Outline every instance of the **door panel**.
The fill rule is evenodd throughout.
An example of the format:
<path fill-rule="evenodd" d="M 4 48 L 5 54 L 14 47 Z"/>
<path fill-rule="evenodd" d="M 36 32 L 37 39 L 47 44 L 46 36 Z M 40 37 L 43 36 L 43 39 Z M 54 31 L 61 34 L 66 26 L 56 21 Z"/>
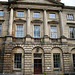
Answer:
<path fill-rule="evenodd" d="M 34 74 L 41 74 L 42 72 L 42 59 L 34 59 Z"/>

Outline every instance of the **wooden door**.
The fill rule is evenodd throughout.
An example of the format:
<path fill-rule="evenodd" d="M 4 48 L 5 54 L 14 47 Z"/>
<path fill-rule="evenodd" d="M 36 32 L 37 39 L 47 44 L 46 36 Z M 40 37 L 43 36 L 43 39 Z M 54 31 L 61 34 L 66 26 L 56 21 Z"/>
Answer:
<path fill-rule="evenodd" d="M 34 59 L 34 74 L 41 74 L 42 72 L 42 59 Z"/>

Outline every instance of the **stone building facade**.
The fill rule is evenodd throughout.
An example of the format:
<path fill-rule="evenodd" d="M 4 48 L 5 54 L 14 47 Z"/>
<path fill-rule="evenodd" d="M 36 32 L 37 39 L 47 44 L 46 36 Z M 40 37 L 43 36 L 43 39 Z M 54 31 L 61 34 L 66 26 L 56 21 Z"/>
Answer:
<path fill-rule="evenodd" d="M 59 72 L 63 73 L 68 72 L 75 72 L 75 7 L 67 6 L 66 6 L 58 0 L 10 0 L 7 2 L 0 2 L 0 73 L 5 73 L 22 74 L 27 75 L 38 74 L 42 74 L 45 72 L 46 74 L 50 74 L 52 72 Z"/>

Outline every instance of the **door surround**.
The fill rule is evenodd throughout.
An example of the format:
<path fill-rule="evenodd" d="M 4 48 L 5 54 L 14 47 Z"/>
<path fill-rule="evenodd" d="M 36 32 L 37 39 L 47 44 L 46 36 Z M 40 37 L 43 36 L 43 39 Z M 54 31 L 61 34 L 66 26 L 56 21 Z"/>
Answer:
<path fill-rule="evenodd" d="M 44 51 L 41 47 L 35 47 L 34 49 L 33 47 L 32 54 L 32 72 L 34 75 L 34 59 L 42 59 L 42 73 L 44 73 L 44 52 L 42 51 Z M 35 55 L 37 55 L 42 55 L 38 57 L 38 56 L 37 57 L 33 55 L 37 54 Z M 37 48 L 39 49 L 37 52 Z"/>

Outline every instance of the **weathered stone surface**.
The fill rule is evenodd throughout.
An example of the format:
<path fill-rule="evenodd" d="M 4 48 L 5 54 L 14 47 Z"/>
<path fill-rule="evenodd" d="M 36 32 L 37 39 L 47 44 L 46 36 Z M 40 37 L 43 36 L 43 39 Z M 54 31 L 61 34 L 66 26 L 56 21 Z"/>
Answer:
<path fill-rule="evenodd" d="M 2 26 L 1 25 L 0 49 L 0 73 L 8 73 L 28 75 L 32 75 L 34 74 L 34 70 L 35 64 L 39 62 L 36 62 L 34 65 L 34 60 L 41 60 L 42 68 L 42 73 L 46 72 L 46 73 L 50 75 L 52 71 L 53 72 L 56 73 L 60 71 L 61 73 L 64 72 L 72 72 L 74 71 L 73 58 L 73 54 L 75 54 L 75 39 L 71 39 L 70 36 L 69 26 L 70 27 L 75 27 L 75 19 L 72 21 L 67 20 L 67 14 L 73 14 L 74 18 L 75 16 L 75 7 L 69 7 L 65 6 L 61 3 L 59 1 L 61 0 L 53 0 L 55 1 L 49 0 L 15 0 L 14 1 L 7 3 L 9 2 L 0 2 L 0 10 L 3 10 L 4 13 L 3 16 L 0 16 L 0 23 Z M 21 67 L 23 68 L 19 69 L 14 68 L 14 54 L 16 54 L 17 53 L 21 53 L 22 54 L 22 58 L 21 63 L 22 61 Z M 60 64 L 61 64 L 59 68 L 55 68 L 54 65 L 53 53 L 60 53 Z M 16 37 L 16 25 L 23 25 L 23 37 Z M 40 26 L 40 38 L 34 38 L 34 25 Z M 57 38 L 51 38 L 51 32 L 50 27 L 52 26 L 56 26 L 57 28 Z M 24 11 L 24 17 L 18 17 L 17 15 L 17 11 Z M 38 12 L 40 13 L 40 17 L 39 18 L 34 17 L 33 14 L 34 12 Z M 55 18 L 50 18 L 49 15 L 51 13 L 55 13 Z M 35 56 L 35 55 L 39 55 L 40 56 Z M 41 69 L 41 66 L 40 67 Z"/>

